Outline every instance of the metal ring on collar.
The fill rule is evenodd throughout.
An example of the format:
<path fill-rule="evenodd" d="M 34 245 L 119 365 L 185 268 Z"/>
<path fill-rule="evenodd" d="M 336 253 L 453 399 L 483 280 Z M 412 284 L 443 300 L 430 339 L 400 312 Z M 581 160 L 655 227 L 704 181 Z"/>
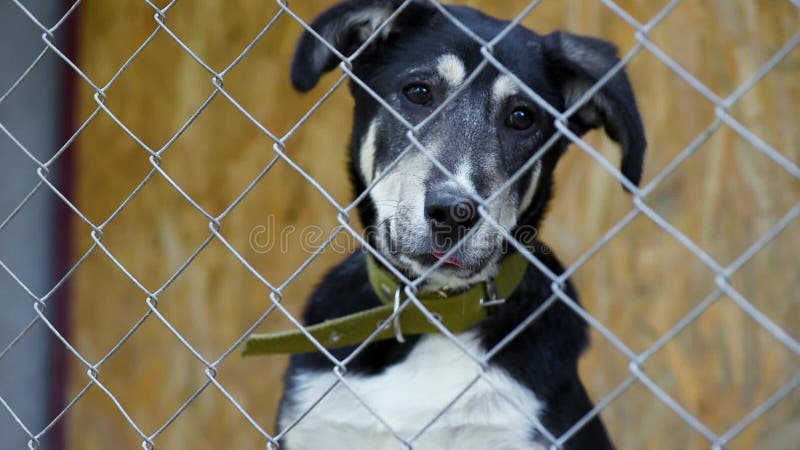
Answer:
<path fill-rule="evenodd" d="M 395 339 L 400 343 L 404 343 L 405 341 L 402 331 L 400 321 L 400 316 L 398 313 L 400 305 L 400 297 L 401 289 L 402 288 L 398 287 L 395 292 L 394 297 L 394 303 L 393 314 L 396 314 L 393 321 L 393 326 L 395 335 Z"/>
<path fill-rule="evenodd" d="M 507 299 L 498 297 L 494 278 L 490 277 L 485 281 L 484 285 L 484 289 L 485 295 L 480 301 L 480 306 L 486 307 L 504 304 Z"/>

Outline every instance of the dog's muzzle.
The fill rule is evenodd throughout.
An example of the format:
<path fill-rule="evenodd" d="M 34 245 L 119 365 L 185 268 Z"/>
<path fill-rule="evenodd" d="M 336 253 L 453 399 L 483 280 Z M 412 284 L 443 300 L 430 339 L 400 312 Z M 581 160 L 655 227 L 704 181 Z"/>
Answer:
<path fill-rule="evenodd" d="M 426 219 L 430 226 L 431 246 L 434 253 L 442 253 L 447 251 L 464 238 L 477 223 L 479 219 L 477 208 L 477 203 L 466 195 L 450 189 L 432 189 L 426 194 L 424 209 Z"/>

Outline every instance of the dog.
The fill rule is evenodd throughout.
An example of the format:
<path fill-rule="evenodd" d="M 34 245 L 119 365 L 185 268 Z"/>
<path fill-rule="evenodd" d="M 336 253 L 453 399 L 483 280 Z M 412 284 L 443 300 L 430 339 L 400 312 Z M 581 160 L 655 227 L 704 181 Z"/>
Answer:
<path fill-rule="evenodd" d="M 456 295 L 500 277 L 505 261 L 518 257 L 520 249 L 509 244 L 509 237 L 517 238 L 552 274 L 564 273 L 562 265 L 535 236 L 522 236 L 519 231 L 538 229 L 553 191 L 553 172 L 570 141 L 558 132 L 552 115 L 526 93 L 515 77 L 558 111 L 566 111 L 619 61 L 616 48 L 606 41 L 560 31 L 542 35 L 517 25 L 491 48 L 491 54 L 514 75 L 488 64 L 471 76 L 485 57 L 476 41 L 451 21 L 453 17 L 482 39 L 489 42 L 510 24 L 465 6 L 444 6 L 445 13 L 427 1 L 345 0 L 319 15 L 301 38 L 291 66 L 291 81 L 303 93 L 317 85 L 321 76 L 343 62 L 319 37 L 345 56 L 360 51 L 349 70 L 364 83 L 349 82 L 355 106 L 348 167 L 362 225 L 374 231 L 365 237 L 379 258 L 359 251 L 328 272 L 309 299 L 302 317 L 310 327 L 383 305 L 385 300 L 371 281 L 370 257 L 386 273 L 385 261 L 411 280 L 429 271 L 417 291 Z M 556 300 L 525 327 L 516 329 L 553 294 L 553 281 L 537 264 L 526 265 L 508 298 L 486 307 L 485 317 L 456 334 L 461 349 L 442 333 L 406 334 L 395 328 L 396 338 L 374 340 L 347 361 L 343 382 L 338 383 L 332 361 L 320 350 L 293 354 L 284 378 L 285 386 L 277 422 L 283 450 L 360 450 L 412 448 L 416 450 L 548 449 L 548 435 L 559 438 L 592 410 L 592 404 L 578 376 L 577 361 L 588 344 L 587 323 L 566 304 Z M 601 127 L 621 147 L 621 174 L 634 186 L 640 181 L 646 142 L 633 91 L 624 71 L 618 71 L 571 116 L 566 125 L 576 136 Z M 594 415 L 563 444 L 564 449 L 610 449 L 614 448 L 599 417 Z M 481 359 L 513 331 L 518 333 L 481 366 L 463 350 Z M 349 357 L 358 344 L 328 350 L 339 361 Z M 422 124 L 414 146 L 410 141 L 407 125 Z M 566 281 L 562 291 L 577 303 L 576 290 Z M 537 156 L 537 152 L 555 135 L 554 144 Z M 482 210 L 476 200 L 491 198 Z M 434 163 L 419 147 L 426 149 L 439 163 Z"/>

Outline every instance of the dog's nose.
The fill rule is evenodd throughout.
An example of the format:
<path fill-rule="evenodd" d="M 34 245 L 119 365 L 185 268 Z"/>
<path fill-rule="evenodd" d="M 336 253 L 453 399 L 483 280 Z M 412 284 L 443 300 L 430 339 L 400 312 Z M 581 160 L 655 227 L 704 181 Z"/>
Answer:
<path fill-rule="evenodd" d="M 435 235 L 445 238 L 451 238 L 456 241 L 464 236 L 477 222 L 479 217 L 476 202 L 466 196 L 439 189 L 441 190 L 433 190 L 427 194 L 425 202 L 425 214 Z M 451 241 L 447 247 L 455 244 Z"/>

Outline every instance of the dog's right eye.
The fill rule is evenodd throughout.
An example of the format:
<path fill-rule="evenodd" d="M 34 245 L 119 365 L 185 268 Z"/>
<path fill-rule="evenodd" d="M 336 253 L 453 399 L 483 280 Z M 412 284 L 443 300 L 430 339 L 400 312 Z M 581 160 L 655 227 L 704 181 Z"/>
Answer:
<path fill-rule="evenodd" d="M 512 111 L 506 120 L 506 125 L 520 131 L 530 128 L 534 122 L 534 115 L 529 109 L 522 107 L 518 107 Z"/>
<path fill-rule="evenodd" d="M 403 92 L 410 102 L 417 104 L 422 105 L 428 104 L 431 100 L 432 96 L 430 87 L 428 85 L 420 83 L 414 83 L 407 86 L 403 88 Z"/>

